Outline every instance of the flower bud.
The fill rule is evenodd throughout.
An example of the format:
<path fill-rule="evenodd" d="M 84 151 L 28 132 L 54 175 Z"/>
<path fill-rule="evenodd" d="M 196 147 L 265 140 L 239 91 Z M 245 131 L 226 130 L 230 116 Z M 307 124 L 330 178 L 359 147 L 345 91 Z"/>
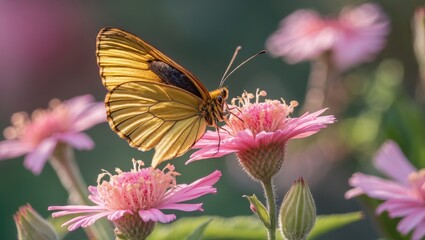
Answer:
<path fill-rule="evenodd" d="M 39 239 L 48 240 L 58 240 L 59 238 L 53 227 L 44 219 L 28 204 L 19 208 L 18 212 L 14 216 L 14 220 L 17 228 L 18 234 L 18 239 L 21 240 Z"/>
<path fill-rule="evenodd" d="M 271 224 L 270 222 L 270 218 L 268 212 L 266 208 L 259 200 L 256 196 L 255 194 L 251 196 L 243 196 L 247 198 L 250 203 L 250 209 L 254 212 L 267 228 L 270 228 Z"/>
<path fill-rule="evenodd" d="M 315 223 L 316 215 L 316 209 L 313 197 L 308 186 L 301 177 L 292 185 L 292 186 L 285 196 L 280 210 L 279 222 L 282 235 L 283 235 L 284 239 L 291 240 L 302 240 L 306 238 L 313 227 Z"/>

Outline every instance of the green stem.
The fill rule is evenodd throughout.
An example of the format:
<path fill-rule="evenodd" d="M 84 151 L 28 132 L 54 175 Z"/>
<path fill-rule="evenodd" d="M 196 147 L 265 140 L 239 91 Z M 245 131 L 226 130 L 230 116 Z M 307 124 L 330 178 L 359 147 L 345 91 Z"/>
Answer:
<path fill-rule="evenodd" d="M 268 240 L 275 240 L 276 236 L 275 237 L 276 231 L 276 208 L 275 197 L 275 193 L 273 188 L 272 179 L 270 178 L 269 180 L 262 182 L 262 184 L 267 202 L 267 207 L 270 220 L 270 227 L 266 230 L 268 230 Z"/>
<path fill-rule="evenodd" d="M 51 164 L 58 176 L 62 184 L 68 192 L 69 196 L 69 200 L 71 204 L 84 205 L 91 205 L 92 203 L 87 199 L 88 193 L 87 186 L 84 181 L 75 159 L 73 150 L 70 146 L 61 143 L 57 145 L 57 146 L 53 154 L 50 159 Z M 110 239 L 107 229 L 110 229 L 106 221 L 100 223 L 98 222 L 85 229 L 89 239 Z"/>

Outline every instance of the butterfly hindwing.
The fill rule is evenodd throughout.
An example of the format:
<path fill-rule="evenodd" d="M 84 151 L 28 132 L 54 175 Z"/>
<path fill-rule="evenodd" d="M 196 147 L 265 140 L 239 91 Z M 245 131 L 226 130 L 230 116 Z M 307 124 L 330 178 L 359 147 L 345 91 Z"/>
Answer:
<path fill-rule="evenodd" d="M 201 103 L 201 99 L 188 92 L 182 90 L 176 87 L 161 83 L 137 81 L 124 83 L 111 90 L 106 97 L 107 111 L 108 118 L 111 128 L 128 141 L 130 145 L 144 151 L 148 150 L 155 147 L 156 151 L 152 163 L 153 166 L 160 162 L 183 154 L 202 136 L 205 131 L 207 124 L 205 120 L 200 116 L 198 107 Z"/>

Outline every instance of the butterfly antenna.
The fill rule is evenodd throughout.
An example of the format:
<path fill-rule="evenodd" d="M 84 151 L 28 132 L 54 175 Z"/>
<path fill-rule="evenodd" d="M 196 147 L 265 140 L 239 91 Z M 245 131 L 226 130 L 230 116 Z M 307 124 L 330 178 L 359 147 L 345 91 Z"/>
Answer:
<path fill-rule="evenodd" d="M 227 69 L 224 74 L 222 79 L 220 83 L 220 87 L 223 85 L 227 78 L 233 74 L 236 70 L 251 60 L 259 55 L 266 53 L 268 52 L 266 50 L 262 50 L 259 52 L 253 55 L 241 63 L 236 67 L 228 74 L 227 73 L 230 68 L 231 64 L 233 63 L 234 59 L 236 56 L 238 51 L 241 49 L 240 46 L 236 49 L 236 50 L 234 55 Z"/>
<path fill-rule="evenodd" d="M 230 69 L 238 53 L 242 48 L 241 46 L 237 46 L 232 57 L 228 66 L 222 77 L 221 82 L 220 80 L 220 84 L 219 86 L 221 87 L 225 80 L 226 76 Z"/>

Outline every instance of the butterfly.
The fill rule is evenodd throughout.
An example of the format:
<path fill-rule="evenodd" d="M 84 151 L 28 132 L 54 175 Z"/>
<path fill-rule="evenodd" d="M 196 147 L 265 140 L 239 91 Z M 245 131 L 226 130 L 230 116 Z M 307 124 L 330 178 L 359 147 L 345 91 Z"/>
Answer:
<path fill-rule="evenodd" d="M 190 149 L 205 133 L 207 126 L 218 128 L 218 122 L 225 121 L 226 117 L 225 103 L 229 93 L 227 87 L 221 87 L 216 90 L 209 92 L 201 81 L 190 72 L 154 47 L 131 33 L 115 28 L 104 28 L 98 33 L 96 55 L 102 81 L 108 92 L 105 98 L 105 103 L 108 121 L 111 129 L 128 142 L 130 146 L 134 147 L 142 151 L 147 151 L 155 147 L 155 151 L 152 161 L 152 166 L 155 167 L 162 162 L 182 155 Z"/>

